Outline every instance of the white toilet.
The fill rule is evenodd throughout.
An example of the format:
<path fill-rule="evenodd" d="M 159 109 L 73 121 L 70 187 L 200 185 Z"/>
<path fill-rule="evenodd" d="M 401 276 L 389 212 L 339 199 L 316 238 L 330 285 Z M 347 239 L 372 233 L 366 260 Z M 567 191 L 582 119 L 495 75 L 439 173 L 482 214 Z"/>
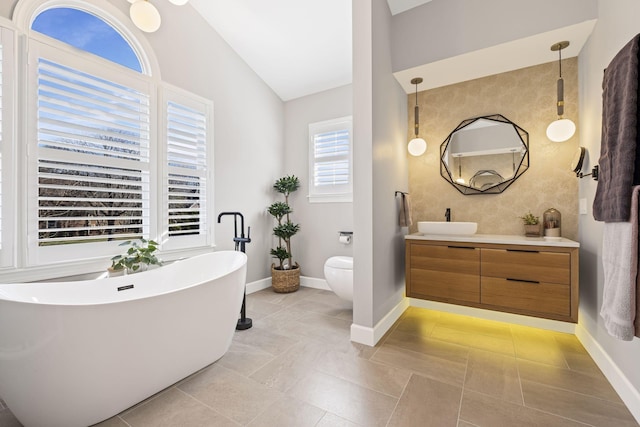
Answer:
<path fill-rule="evenodd" d="M 341 256 L 335 256 L 327 259 L 324 265 L 324 275 L 328 285 L 337 296 L 345 300 L 353 301 L 353 257 Z"/>

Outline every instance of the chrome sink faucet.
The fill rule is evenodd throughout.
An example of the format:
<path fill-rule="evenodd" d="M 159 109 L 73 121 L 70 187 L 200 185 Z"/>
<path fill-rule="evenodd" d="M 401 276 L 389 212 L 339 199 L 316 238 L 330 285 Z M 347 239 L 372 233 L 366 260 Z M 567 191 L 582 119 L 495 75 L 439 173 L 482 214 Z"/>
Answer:
<path fill-rule="evenodd" d="M 446 222 L 450 222 L 451 220 L 451 210 L 450 208 L 446 208 L 445 215 Z"/>

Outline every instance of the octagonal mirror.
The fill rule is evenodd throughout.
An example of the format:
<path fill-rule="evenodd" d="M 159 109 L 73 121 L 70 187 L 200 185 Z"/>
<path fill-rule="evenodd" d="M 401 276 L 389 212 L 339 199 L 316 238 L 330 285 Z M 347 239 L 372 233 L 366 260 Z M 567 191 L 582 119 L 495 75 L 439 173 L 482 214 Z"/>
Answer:
<path fill-rule="evenodd" d="M 496 114 L 464 120 L 454 129 L 440 146 L 440 175 L 464 195 L 485 194 L 494 194 L 501 193 L 529 168 L 529 135 L 526 131 L 500 114 Z"/>

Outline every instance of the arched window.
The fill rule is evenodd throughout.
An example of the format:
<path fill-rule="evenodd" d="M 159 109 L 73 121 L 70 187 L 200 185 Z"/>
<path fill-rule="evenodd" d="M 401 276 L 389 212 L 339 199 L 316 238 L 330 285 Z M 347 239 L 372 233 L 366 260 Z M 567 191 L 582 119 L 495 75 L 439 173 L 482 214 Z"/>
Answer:
<path fill-rule="evenodd" d="M 102 0 L 19 0 L 14 10 L 15 29 L 0 28 L 0 119 L 0 267 L 14 267 L 12 280 L 34 280 L 33 275 L 41 278 L 95 271 L 106 267 L 109 258 L 123 250 L 117 246 L 123 240 L 143 238 L 159 241 L 164 261 L 209 250 L 212 244 L 213 158 L 213 102 L 163 83 L 150 43 L 119 9 Z M 10 193 L 11 187 L 3 184 L 16 176 L 22 177 L 26 191 Z M 18 91 L 11 72 L 25 69 L 25 91 Z M 24 34 L 27 43 L 16 45 L 23 53 L 12 52 L 14 44 L 5 34 Z M 26 159 L 11 172 L 12 147 Z M 26 212 L 19 212 L 19 218 L 10 218 L 11 206 L 26 206 Z M 5 244 L 8 253 L 26 253 L 25 257 L 4 260 Z M 11 238 L 10 230 L 27 228 L 15 238 Z M 40 267 L 31 274 L 28 267 Z M 15 129 L 17 134 L 15 138 L 8 132 Z"/>
<path fill-rule="evenodd" d="M 91 53 L 136 71 L 142 72 L 141 63 L 130 43 L 112 26 L 100 18 L 90 13 L 78 9 L 66 7 L 57 7 L 46 9 L 37 16 L 31 25 L 31 29 L 80 49 Z"/>

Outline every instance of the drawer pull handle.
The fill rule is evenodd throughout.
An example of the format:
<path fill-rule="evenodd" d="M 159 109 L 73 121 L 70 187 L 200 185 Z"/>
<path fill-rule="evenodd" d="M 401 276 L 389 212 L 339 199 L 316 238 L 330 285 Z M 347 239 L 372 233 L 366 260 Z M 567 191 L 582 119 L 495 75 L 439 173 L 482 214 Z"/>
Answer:
<path fill-rule="evenodd" d="M 538 253 L 541 251 L 533 250 L 515 249 L 506 249 L 507 252 L 516 252 L 533 253 Z"/>
<path fill-rule="evenodd" d="M 473 247 L 457 246 L 448 246 L 448 248 L 457 249 L 469 249 L 474 250 L 477 248 Z"/>
<path fill-rule="evenodd" d="M 540 283 L 539 281 L 529 280 L 518 279 L 510 278 L 506 278 L 507 281 L 521 282 L 534 284 L 538 284 Z"/>

